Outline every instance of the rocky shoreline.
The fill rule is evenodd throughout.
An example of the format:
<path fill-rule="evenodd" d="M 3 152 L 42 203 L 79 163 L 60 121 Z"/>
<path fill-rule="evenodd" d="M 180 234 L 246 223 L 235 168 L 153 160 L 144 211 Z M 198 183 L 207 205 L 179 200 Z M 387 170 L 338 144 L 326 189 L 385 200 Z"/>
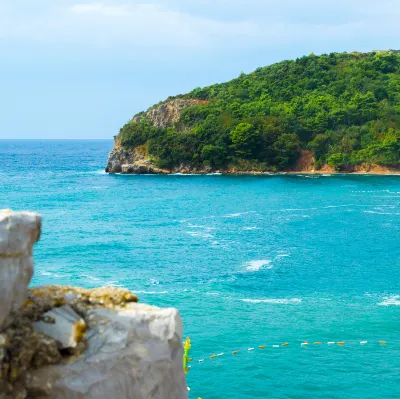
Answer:
<path fill-rule="evenodd" d="M 163 169 L 156 166 L 149 158 L 145 151 L 138 147 L 131 150 L 125 149 L 121 144 L 120 140 L 116 137 L 114 142 L 114 146 L 109 155 L 105 172 L 110 174 L 141 175 L 272 175 L 288 175 L 303 174 L 324 175 L 328 174 L 347 175 L 400 175 L 400 170 L 387 168 L 377 165 L 361 165 L 350 170 L 338 171 L 328 165 L 324 165 L 318 170 L 313 167 L 314 160 L 309 153 L 304 152 L 294 168 L 286 171 L 276 172 L 257 170 L 252 169 L 248 170 L 242 170 L 235 166 L 232 166 L 226 169 L 217 169 L 204 165 L 195 167 L 184 165 L 171 169 Z"/>
<path fill-rule="evenodd" d="M 71 399 L 95 398 L 100 399 L 116 398 L 121 399 L 187 399 L 187 389 L 183 368 L 182 323 L 178 311 L 172 308 L 163 309 L 138 303 L 138 298 L 128 290 L 111 287 L 88 289 L 65 286 L 52 286 L 27 288 L 33 274 L 33 247 L 39 238 L 41 230 L 41 216 L 27 212 L 18 213 L 7 210 L 0 211 L 0 399 L 26 399 L 30 398 Z"/>

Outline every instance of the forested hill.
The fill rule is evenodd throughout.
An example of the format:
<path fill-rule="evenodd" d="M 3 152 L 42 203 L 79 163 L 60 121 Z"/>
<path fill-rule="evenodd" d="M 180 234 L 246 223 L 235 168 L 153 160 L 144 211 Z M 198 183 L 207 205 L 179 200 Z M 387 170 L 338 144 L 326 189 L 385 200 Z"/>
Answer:
<path fill-rule="evenodd" d="M 313 154 L 313 166 L 317 169 L 328 163 L 337 170 L 349 170 L 360 165 L 379 165 L 395 168 L 400 168 L 400 53 L 396 51 L 378 51 L 369 53 L 336 53 L 318 56 L 312 54 L 293 61 L 285 61 L 244 74 L 229 82 L 196 89 L 185 95 L 173 97 L 136 116 L 121 129 L 117 138 L 122 148 L 130 150 L 141 148 L 141 153 L 159 168 L 171 169 L 180 165 L 197 168 L 207 165 L 214 169 L 265 170 L 276 171 L 294 168 L 299 157 L 306 152 Z"/>

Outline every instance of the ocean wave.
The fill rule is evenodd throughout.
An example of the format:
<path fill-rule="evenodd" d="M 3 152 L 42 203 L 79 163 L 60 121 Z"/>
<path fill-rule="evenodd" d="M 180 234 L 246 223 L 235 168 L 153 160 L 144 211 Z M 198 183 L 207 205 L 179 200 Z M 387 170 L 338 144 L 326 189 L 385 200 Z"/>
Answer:
<path fill-rule="evenodd" d="M 396 212 L 390 212 L 374 211 L 363 211 L 363 213 L 373 214 L 384 215 L 400 215 L 400 213 Z"/>
<path fill-rule="evenodd" d="M 154 295 L 162 295 L 170 293 L 167 291 L 134 291 L 135 294 L 139 294 Z"/>
<path fill-rule="evenodd" d="M 250 214 L 251 213 L 255 213 L 255 211 L 251 211 L 247 212 L 244 212 L 229 214 L 222 216 L 224 218 L 233 218 L 240 217 L 244 215 Z"/>
<path fill-rule="evenodd" d="M 302 300 L 298 298 L 286 299 L 274 299 L 268 298 L 270 299 L 240 299 L 240 301 L 248 303 L 260 303 L 279 304 L 299 304 L 303 301 Z"/>
<path fill-rule="evenodd" d="M 103 281 L 103 280 L 97 277 L 91 275 L 85 274 L 80 274 L 79 276 L 87 279 L 91 281 L 97 281 L 95 282 Z"/>
<path fill-rule="evenodd" d="M 394 295 L 386 297 L 385 297 L 383 301 L 379 303 L 378 302 L 378 306 L 400 306 L 400 295 Z"/>
<path fill-rule="evenodd" d="M 301 208 L 289 208 L 281 209 L 281 211 L 308 211 L 313 210 L 332 209 L 338 208 L 353 207 L 368 207 L 369 205 L 348 204 L 342 204 L 344 205 L 330 205 L 322 207 Z"/>
<path fill-rule="evenodd" d="M 190 173 L 176 173 L 172 174 L 167 175 L 169 176 L 203 176 L 202 174 Z"/>
<path fill-rule="evenodd" d="M 76 171 L 72 171 L 71 174 L 81 175 L 92 174 L 99 175 L 99 174 L 103 175 L 107 174 L 104 169 L 100 169 L 102 170 L 90 171 L 82 171 L 80 172 Z"/>
<path fill-rule="evenodd" d="M 68 276 L 65 274 L 60 274 L 56 273 L 46 270 L 38 270 L 38 274 L 42 276 L 57 278 L 64 278 Z"/>
<path fill-rule="evenodd" d="M 215 237 L 211 234 L 207 233 L 196 232 L 188 231 L 187 234 L 193 237 L 198 237 L 206 239 L 213 238 Z"/>
<path fill-rule="evenodd" d="M 273 266 L 269 264 L 271 264 L 271 260 L 254 260 L 246 263 L 246 270 L 251 271 L 258 271 L 265 266 L 269 266 L 266 268 L 271 269 Z"/>
<path fill-rule="evenodd" d="M 216 229 L 215 227 L 212 227 L 204 225 L 199 225 L 188 223 L 188 227 L 198 229 L 203 229 L 207 231 L 217 230 Z"/>

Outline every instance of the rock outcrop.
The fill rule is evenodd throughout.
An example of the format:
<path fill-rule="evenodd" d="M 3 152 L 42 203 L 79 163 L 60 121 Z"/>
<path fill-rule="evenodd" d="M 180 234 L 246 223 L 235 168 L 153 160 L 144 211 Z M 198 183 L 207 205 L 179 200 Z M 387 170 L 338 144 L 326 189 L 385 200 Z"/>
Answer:
<path fill-rule="evenodd" d="M 114 146 L 109 155 L 106 172 L 113 174 L 117 173 L 126 174 L 166 174 L 170 171 L 158 168 L 147 159 L 145 152 L 142 148 L 138 147 L 130 151 L 122 147 L 120 141 L 117 136 L 114 142 Z"/>
<path fill-rule="evenodd" d="M 160 128 L 166 128 L 174 125 L 179 122 L 181 115 L 182 111 L 186 108 L 200 104 L 208 101 L 203 100 L 195 99 L 184 99 L 178 98 L 173 100 L 164 102 L 152 107 L 144 113 L 139 114 L 134 116 L 132 120 L 135 122 L 139 122 L 143 118 L 144 118 L 151 122 L 155 127 Z"/>
<path fill-rule="evenodd" d="M 40 236 L 40 216 L 29 213 L 15 213 L 8 211 L 1 213 L 0 233 L 1 241 L 0 272 L 2 277 L 9 278 L 10 288 L 6 288 L 7 280 L 2 279 L 1 283 L 9 294 L 9 299 L 0 291 L 0 306 L 2 310 L 3 324 L 0 328 L 0 399 L 50 398 L 55 399 L 113 398 L 124 399 L 183 399 L 187 398 L 187 389 L 183 369 L 182 324 L 178 311 L 172 308 L 165 309 L 139 304 L 136 296 L 127 290 L 118 288 L 108 287 L 89 290 L 81 288 L 52 286 L 27 289 L 33 271 L 32 246 Z M 17 285 L 14 278 L 19 275 L 23 275 L 23 283 Z M 16 267 L 20 272 L 10 274 L 9 267 Z M 12 265 L 10 259 L 15 261 Z"/>
<path fill-rule="evenodd" d="M 131 150 L 123 147 L 118 137 L 116 135 L 113 148 L 109 155 L 106 170 L 107 173 L 138 174 L 167 174 L 172 171 L 156 167 L 149 159 L 148 154 L 140 147 Z M 148 111 L 135 115 L 132 119 L 133 122 L 138 122 L 142 119 L 146 119 L 158 128 L 166 128 L 174 125 L 180 121 L 181 114 L 184 109 L 206 102 L 207 101 L 196 99 L 177 99 L 167 101 L 150 108 Z"/>
<path fill-rule="evenodd" d="M 14 213 L 9 210 L 2 210 L 0 213 L 0 328 L 7 320 L 10 313 L 20 308 L 25 300 L 27 287 L 30 282 L 33 272 L 33 265 L 32 248 L 39 238 L 41 229 L 41 219 L 39 215 L 27 212 L 21 213 Z"/>

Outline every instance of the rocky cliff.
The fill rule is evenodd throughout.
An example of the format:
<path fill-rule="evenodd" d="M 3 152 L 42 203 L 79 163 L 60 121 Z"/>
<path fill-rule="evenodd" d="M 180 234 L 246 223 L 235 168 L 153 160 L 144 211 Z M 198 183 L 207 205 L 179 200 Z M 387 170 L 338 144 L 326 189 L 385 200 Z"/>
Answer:
<path fill-rule="evenodd" d="M 109 287 L 90 290 L 71 287 L 49 287 L 27 288 L 33 272 L 32 247 L 41 234 L 41 216 L 31 213 L 16 213 L 9 211 L 0 211 L 0 399 L 50 398 L 57 399 L 109 398 L 128 399 L 187 399 L 187 389 L 183 369 L 182 324 L 178 311 L 172 308 L 164 309 L 139 304 L 136 296 L 127 290 Z"/>
<path fill-rule="evenodd" d="M 159 168 L 152 163 L 144 147 L 139 146 L 135 148 L 131 149 L 124 148 L 121 143 L 121 139 L 116 135 L 114 142 L 114 146 L 109 155 L 106 170 L 107 173 L 140 174 L 170 174 L 172 170 Z M 133 122 L 139 122 L 144 119 L 150 122 L 154 127 L 161 128 L 167 128 L 179 122 L 183 109 L 203 103 L 206 101 L 195 99 L 178 99 L 167 101 L 152 107 L 145 112 L 135 115 L 132 119 Z M 179 171 L 179 167 L 178 169 L 174 171 Z"/>
<path fill-rule="evenodd" d="M 179 122 L 181 115 L 182 111 L 187 108 L 193 106 L 206 102 L 207 101 L 196 99 L 184 99 L 179 98 L 167 101 L 152 107 L 144 113 L 141 113 L 133 117 L 132 121 L 139 122 L 143 118 L 145 118 L 151 122 L 155 127 L 160 128 L 166 128 L 175 124 Z"/>

